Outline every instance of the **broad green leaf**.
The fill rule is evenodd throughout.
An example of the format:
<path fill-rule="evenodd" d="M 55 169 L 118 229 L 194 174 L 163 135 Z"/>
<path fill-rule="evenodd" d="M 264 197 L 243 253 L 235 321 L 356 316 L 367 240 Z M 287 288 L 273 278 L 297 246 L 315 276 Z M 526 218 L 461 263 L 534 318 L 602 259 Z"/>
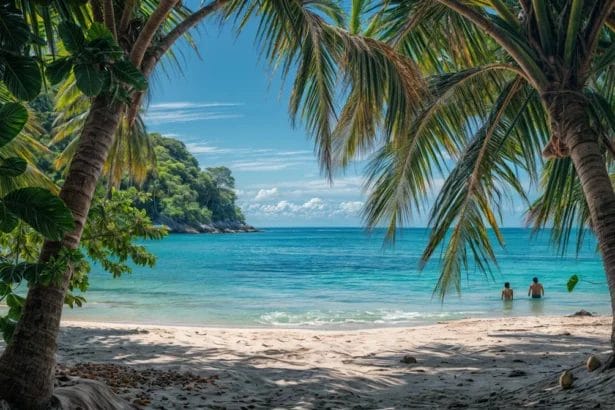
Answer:
<path fill-rule="evenodd" d="M 17 322 L 20 320 L 22 313 L 22 307 L 20 306 L 16 306 L 11 308 L 10 308 L 7 315 L 10 320 Z"/>
<path fill-rule="evenodd" d="M 579 278 L 578 275 L 574 274 L 569 279 L 567 283 L 567 288 L 568 292 L 572 292 L 578 283 L 579 282 Z"/>
<path fill-rule="evenodd" d="M 0 202 L 0 231 L 7 233 L 11 232 L 16 227 L 18 223 L 18 219 L 13 216 L 8 210 L 2 202 Z"/>
<path fill-rule="evenodd" d="M 2 333 L 3 338 L 6 343 L 9 343 L 11 339 L 15 329 L 17 323 L 15 321 L 11 320 L 6 316 L 2 317 L 0 317 L 0 333 Z"/>
<path fill-rule="evenodd" d="M 19 99 L 30 100 L 36 97 L 39 93 L 41 89 L 42 81 L 40 69 L 35 59 L 31 57 L 3 54 L 3 60 L 4 70 L 3 79 L 9 91 Z"/>
<path fill-rule="evenodd" d="M 0 176 L 7 176 L 12 177 L 17 176 L 22 174 L 26 171 L 27 167 L 27 163 L 24 159 L 17 157 L 12 157 L 4 159 L 0 159 Z"/>
<path fill-rule="evenodd" d="M 93 22 L 87 31 L 86 36 L 87 40 L 90 41 L 98 39 L 107 39 L 114 42 L 112 33 L 109 30 L 103 23 L 97 22 Z"/>
<path fill-rule="evenodd" d="M 27 121 L 28 117 L 28 113 L 25 107 L 18 103 L 6 103 L 0 107 L 0 147 L 5 145 L 13 139 L 20 133 Z"/>
<path fill-rule="evenodd" d="M 22 307 L 25 301 L 25 299 L 24 298 L 13 293 L 12 293 L 7 296 L 6 300 L 6 304 L 10 307 L 12 308 L 17 307 Z"/>
<path fill-rule="evenodd" d="M 66 49 L 73 54 L 78 53 L 82 50 L 85 44 L 85 38 L 82 29 L 77 25 L 71 22 L 65 21 L 60 23 L 58 28 L 58 32 L 63 42 Z"/>
<path fill-rule="evenodd" d="M 54 240 L 60 240 L 65 232 L 73 229 L 74 224 L 71 212 L 66 206 L 61 199 L 54 195 L 46 189 L 34 187 L 24 188 L 13 191 L 4 197 L 3 202 L 10 212 L 24 221 L 37 231 L 47 238 Z"/>
<path fill-rule="evenodd" d="M 121 59 L 124 55 L 123 51 L 118 47 L 112 38 L 100 38 L 87 42 L 85 51 L 86 49 L 87 58 L 85 61 L 93 62 L 94 61 L 107 63 L 113 61 Z"/>
<path fill-rule="evenodd" d="M 66 57 L 60 58 L 47 65 L 46 72 L 47 77 L 52 84 L 57 84 L 64 80 L 69 74 L 73 66 L 73 59 Z"/>
<path fill-rule="evenodd" d="M 64 303 L 70 307 L 72 309 L 75 305 L 81 308 L 86 301 L 85 297 L 80 296 L 76 296 L 71 293 L 72 292 L 67 292 L 66 297 L 65 295 Z"/>
<path fill-rule="evenodd" d="M 112 71 L 116 78 L 117 78 L 122 82 L 132 86 L 136 89 L 141 91 L 146 89 L 147 85 L 147 81 L 143 75 L 133 64 L 126 60 L 122 60 L 112 65 Z"/>
<path fill-rule="evenodd" d="M 0 8 L 0 44 L 4 49 L 17 50 L 21 49 L 26 44 L 30 37 L 30 30 L 24 21 L 23 17 L 19 11 L 11 7 L 5 2 Z"/>
<path fill-rule="evenodd" d="M 7 283 L 19 283 L 25 280 L 32 283 L 36 280 L 40 272 L 42 272 L 45 268 L 45 264 L 39 263 L 33 263 L 23 262 L 18 264 L 4 263 L 0 264 L 0 281 Z"/>
<path fill-rule="evenodd" d="M 76 80 L 77 86 L 86 96 L 96 96 L 101 91 L 103 83 L 103 77 L 101 71 L 96 66 L 88 64 L 77 64 L 74 68 L 74 72 Z"/>

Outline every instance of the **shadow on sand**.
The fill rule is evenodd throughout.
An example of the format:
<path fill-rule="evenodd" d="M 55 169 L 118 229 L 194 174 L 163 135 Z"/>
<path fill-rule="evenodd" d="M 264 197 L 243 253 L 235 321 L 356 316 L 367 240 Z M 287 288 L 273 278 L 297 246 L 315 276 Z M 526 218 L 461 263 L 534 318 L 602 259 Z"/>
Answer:
<path fill-rule="evenodd" d="M 612 408 L 615 383 L 611 373 L 588 373 L 581 367 L 589 354 L 604 353 L 608 348 L 607 340 L 599 337 L 572 335 L 567 332 L 560 335 L 538 333 L 522 329 L 496 329 L 486 336 L 495 340 L 481 350 L 470 350 L 462 345 L 412 341 L 412 351 L 401 345 L 398 351 L 386 351 L 365 356 L 347 356 L 342 363 L 352 365 L 353 371 L 332 366 L 306 367 L 301 365 L 301 351 L 265 348 L 253 354 L 243 354 L 229 346 L 189 346 L 176 343 L 170 338 L 167 343 L 148 344 L 130 337 L 148 331 L 142 330 L 82 328 L 72 326 L 63 328 L 60 343 L 60 361 L 68 364 L 82 362 L 116 363 L 138 369 L 152 368 L 194 373 L 204 377 L 217 376 L 219 381 L 206 391 L 185 393 L 192 396 L 197 408 L 221 408 L 235 402 L 230 408 L 346 408 L 361 409 L 384 408 L 515 408 L 522 406 L 541 408 L 588 408 L 587 396 L 591 396 L 591 407 Z M 568 366 L 575 369 L 579 388 L 563 392 L 557 384 L 558 375 Z M 400 363 L 400 358 L 409 353 L 416 357 L 417 363 L 411 365 Z M 153 396 L 167 393 L 152 391 Z M 177 404 L 174 408 L 186 408 L 181 403 Z"/>

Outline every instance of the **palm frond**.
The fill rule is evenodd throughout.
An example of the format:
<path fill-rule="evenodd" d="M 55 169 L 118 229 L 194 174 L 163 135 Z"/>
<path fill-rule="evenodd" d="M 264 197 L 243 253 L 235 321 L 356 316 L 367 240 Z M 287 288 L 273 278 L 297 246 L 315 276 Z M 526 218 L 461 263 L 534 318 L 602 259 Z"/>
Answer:
<path fill-rule="evenodd" d="M 562 255 L 566 254 L 569 248 L 570 241 L 576 233 L 576 252 L 580 251 L 588 229 L 591 229 L 591 221 L 589 211 L 577 176 L 574 167 L 570 158 L 563 158 L 548 162 L 544 168 L 541 185 L 542 193 L 531 205 L 527 217 L 528 222 L 535 232 L 545 228 L 551 228 L 551 241 L 557 246 L 558 252 Z"/>
<path fill-rule="evenodd" d="M 448 173 L 448 163 L 461 154 L 467 143 L 468 128 L 476 129 L 480 127 L 480 119 L 488 116 L 492 105 L 485 96 L 501 93 L 503 85 L 513 77 L 505 65 L 488 65 L 449 74 L 436 75 L 429 78 L 429 97 L 424 101 L 420 111 L 412 117 L 412 122 L 405 135 L 396 142 L 388 142 L 372 160 L 368 168 L 368 189 L 370 193 L 364 213 L 367 224 L 371 228 L 385 221 L 388 228 L 388 240 L 394 239 L 397 226 L 408 222 L 414 212 L 420 213 L 426 204 L 430 193 L 436 188 L 433 183 L 437 177 L 442 178 Z M 347 154 L 353 154 L 353 139 L 349 138 L 344 142 Z M 355 139 L 361 136 L 356 134 L 347 134 Z M 532 161 L 527 167 L 535 168 Z"/>

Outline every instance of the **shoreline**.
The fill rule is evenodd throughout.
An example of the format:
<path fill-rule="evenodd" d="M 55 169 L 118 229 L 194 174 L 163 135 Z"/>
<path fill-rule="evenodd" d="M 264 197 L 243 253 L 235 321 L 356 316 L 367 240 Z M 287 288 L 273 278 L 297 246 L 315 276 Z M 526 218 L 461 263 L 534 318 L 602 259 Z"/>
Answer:
<path fill-rule="evenodd" d="M 61 374 L 97 379 L 112 386 L 120 396 L 145 408 L 343 408 L 432 408 L 437 407 L 512 408 L 540 401 L 560 409 L 572 397 L 583 399 L 559 388 L 557 379 L 563 369 L 572 369 L 579 383 L 590 383 L 608 373 L 588 373 L 583 366 L 589 355 L 597 355 L 604 361 L 609 350 L 611 316 L 542 317 L 529 317 L 464 319 L 420 326 L 328 331 L 306 329 L 202 327 L 63 321 L 58 354 Z M 608 408 L 615 382 L 611 380 L 600 384 L 602 390 L 592 393 L 591 400 Z M 507 398 L 500 407 L 493 402 L 493 396 Z M 169 380 L 162 385 L 157 384 L 160 379 Z"/>
<path fill-rule="evenodd" d="M 109 320 L 91 320 L 62 318 L 61 325 L 83 325 L 87 327 L 99 325 L 103 327 L 162 327 L 196 329 L 241 330 L 279 330 L 321 332 L 353 332 L 386 330 L 432 326 L 470 320 L 499 320 L 529 318 L 576 318 L 580 312 L 587 312 L 584 308 L 566 315 L 547 314 L 541 315 L 524 314 L 519 315 L 467 316 L 459 318 L 441 319 L 433 321 L 418 322 L 403 322 L 398 324 L 384 323 L 342 323 L 327 325 L 316 325 L 306 326 L 289 324 L 283 325 L 261 324 L 257 325 L 245 324 L 238 325 L 230 324 L 221 324 L 173 323 L 164 321 L 158 322 L 136 322 L 132 321 L 128 322 Z M 611 318 L 612 316 L 590 311 L 588 317 L 599 318 Z"/>

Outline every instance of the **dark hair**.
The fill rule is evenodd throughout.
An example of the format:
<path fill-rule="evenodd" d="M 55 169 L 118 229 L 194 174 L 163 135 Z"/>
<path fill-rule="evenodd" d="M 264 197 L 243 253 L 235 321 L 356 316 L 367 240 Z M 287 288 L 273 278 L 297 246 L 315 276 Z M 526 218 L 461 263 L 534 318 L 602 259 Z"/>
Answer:
<path fill-rule="evenodd" d="M 510 283 L 509 282 L 505 282 L 504 285 L 505 288 L 510 288 Z"/>
<path fill-rule="evenodd" d="M 534 283 L 538 283 L 538 278 L 536 277 L 534 277 L 533 280 Z"/>

